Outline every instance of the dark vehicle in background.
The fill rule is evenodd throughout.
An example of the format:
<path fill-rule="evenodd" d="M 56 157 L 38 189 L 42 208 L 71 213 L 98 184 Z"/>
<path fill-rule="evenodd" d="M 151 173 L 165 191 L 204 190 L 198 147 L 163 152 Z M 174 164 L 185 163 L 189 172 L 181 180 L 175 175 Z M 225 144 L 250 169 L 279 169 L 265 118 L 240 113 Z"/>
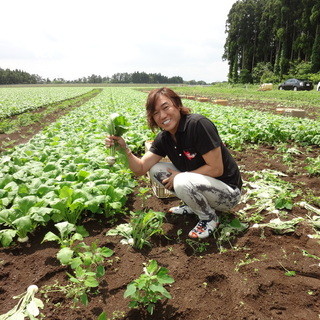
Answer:
<path fill-rule="evenodd" d="M 307 80 L 293 79 L 289 79 L 279 85 L 278 88 L 280 90 L 292 90 L 296 91 L 301 90 L 312 90 L 313 88 L 314 87 L 312 82 Z"/>

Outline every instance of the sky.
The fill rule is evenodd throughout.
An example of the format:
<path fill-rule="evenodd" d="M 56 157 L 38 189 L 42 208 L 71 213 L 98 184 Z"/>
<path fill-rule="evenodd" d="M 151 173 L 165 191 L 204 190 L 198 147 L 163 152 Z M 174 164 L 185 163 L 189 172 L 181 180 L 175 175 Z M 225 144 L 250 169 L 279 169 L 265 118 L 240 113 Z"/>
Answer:
<path fill-rule="evenodd" d="M 92 75 L 111 76 L 116 73 L 133 72 L 159 73 L 169 77 L 180 76 L 185 80 L 202 80 L 208 83 L 227 80 L 228 63 L 222 59 L 226 37 L 225 26 L 228 14 L 235 0 L 156 0 L 57 0 L 53 1 L 43 0 L 1 0 L 0 36 L 0 68 L 18 69 L 33 74 L 37 74 L 46 79 L 62 78 L 72 80 Z"/>

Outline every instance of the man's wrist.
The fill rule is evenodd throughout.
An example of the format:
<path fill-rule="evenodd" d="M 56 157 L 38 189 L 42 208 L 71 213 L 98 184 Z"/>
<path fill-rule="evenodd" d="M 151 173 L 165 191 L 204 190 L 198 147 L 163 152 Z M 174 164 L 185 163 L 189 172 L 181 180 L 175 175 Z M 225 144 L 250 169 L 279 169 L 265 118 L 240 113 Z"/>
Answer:
<path fill-rule="evenodd" d="M 132 154 L 132 150 L 130 148 L 126 147 L 125 150 L 126 155 L 128 156 Z"/>

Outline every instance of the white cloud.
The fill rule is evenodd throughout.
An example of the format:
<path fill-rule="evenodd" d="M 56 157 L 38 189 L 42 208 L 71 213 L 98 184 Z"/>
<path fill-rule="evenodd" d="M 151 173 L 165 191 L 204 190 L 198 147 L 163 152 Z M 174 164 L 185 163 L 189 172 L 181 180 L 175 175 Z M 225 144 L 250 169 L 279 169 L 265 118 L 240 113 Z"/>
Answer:
<path fill-rule="evenodd" d="M 11 0 L 2 4 L 2 18 L 0 22 L 1 33 L 0 38 L 0 68 L 20 69 L 49 78 L 62 77 L 66 79 L 73 79 L 94 74 L 109 76 L 117 72 L 131 72 L 135 71 L 156 72 L 168 76 L 180 75 L 186 80 L 204 80 L 208 82 L 227 79 L 228 65 L 222 61 L 223 48 L 225 41 L 225 24 L 229 10 L 236 0 L 225 0 L 218 4 L 211 0 L 164 0 L 157 2 L 142 0 L 119 0 L 115 1 L 101 0 L 58 0 L 51 2 L 40 0 Z"/>

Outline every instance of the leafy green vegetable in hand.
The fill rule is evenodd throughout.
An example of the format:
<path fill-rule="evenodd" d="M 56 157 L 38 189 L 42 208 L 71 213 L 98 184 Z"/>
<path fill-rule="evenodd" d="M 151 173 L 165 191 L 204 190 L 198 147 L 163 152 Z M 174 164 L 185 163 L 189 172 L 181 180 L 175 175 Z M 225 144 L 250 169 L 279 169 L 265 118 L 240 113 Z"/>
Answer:
<path fill-rule="evenodd" d="M 109 117 L 107 124 L 105 129 L 108 134 L 111 135 L 120 137 L 127 131 L 130 124 L 124 116 L 120 115 L 117 113 L 112 113 Z M 115 147 L 114 145 L 110 147 L 110 155 L 107 159 L 107 163 L 111 165 L 115 164 Z"/>
<path fill-rule="evenodd" d="M 110 135 L 119 136 L 119 137 L 123 135 L 127 130 L 128 132 L 128 126 L 129 128 L 130 124 L 125 117 L 125 116 L 120 115 L 117 113 L 112 113 L 109 117 L 106 130 Z"/>

